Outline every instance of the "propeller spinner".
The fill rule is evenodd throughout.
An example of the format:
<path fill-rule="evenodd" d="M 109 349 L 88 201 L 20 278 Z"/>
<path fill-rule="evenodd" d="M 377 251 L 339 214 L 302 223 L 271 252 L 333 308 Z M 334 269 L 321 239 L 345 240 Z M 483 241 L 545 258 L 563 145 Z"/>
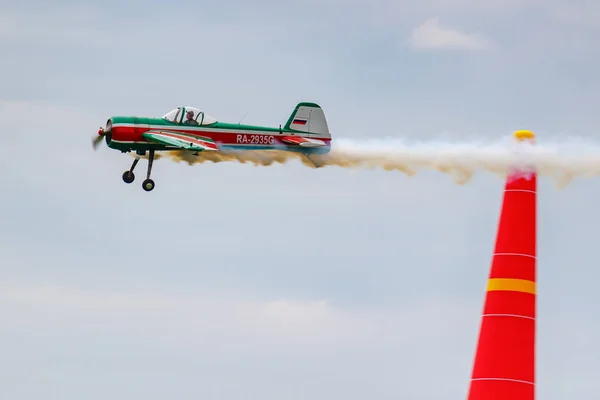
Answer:
<path fill-rule="evenodd" d="M 92 145 L 94 150 L 96 150 L 98 146 L 104 138 L 105 134 L 105 132 L 103 128 L 101 128 L 103 127 L 99 128 L 97 136 L 95 136 L 92 140 Z"/>

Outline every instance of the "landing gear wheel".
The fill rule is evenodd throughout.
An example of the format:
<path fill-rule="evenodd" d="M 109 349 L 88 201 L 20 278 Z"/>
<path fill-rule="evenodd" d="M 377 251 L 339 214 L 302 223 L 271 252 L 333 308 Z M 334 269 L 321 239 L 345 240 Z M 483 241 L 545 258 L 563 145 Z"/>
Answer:
<path fill-rule="evenodd" d="M 151 178 L 150 179 L 153 162 L 154 160 L 155 150 L 150 150 L 149 153 L 149 160 L 147 174 L 147 178 L 143 181 L 142 186 L 144 190 L 148 192 L 154 189 L 155 185 L 153 180 Z"/>
<path fill-rule="evenodd" d="M 150 191 L 154 189 L 155 185 L 154 181 L 151 179 L 147 179 L 143 181 L 142 186 L 144 190 L 149 192 Z"/>
<path fill-rule="evenodd" d="M 131 171 L 125 171 L 122 176 L 123 181 L 128 184 L 132 183 L 134 181 L 135 177 L 134 173 Z"/>
<path fill-rule="evenodd" d="M 135 178 L 133 171 L 138 162 L 139 162 L 140 156 L 138 155 L 133 162 L 131 168 L 123 173 L 122 178 L 125 183 L 129 184 L 133 182 Z"/>

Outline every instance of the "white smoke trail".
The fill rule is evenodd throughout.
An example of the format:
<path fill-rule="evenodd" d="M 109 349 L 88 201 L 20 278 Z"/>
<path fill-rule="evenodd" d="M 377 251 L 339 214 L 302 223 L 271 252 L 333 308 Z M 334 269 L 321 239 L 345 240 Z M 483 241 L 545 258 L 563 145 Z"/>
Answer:
<path fill-rule="evenodd" d="M 416 175 L 419 170 L 431 169 L 451 175 L 456 183 L 461 184 L 467 183 L 478 170 L 505 176 L 513 168 L 526 169 L 535 168 L 540 176 L 548 176 L 556 180 L 558 187 L 564 187 L 575 177 L 594 177 L 600 175 L 600 144 L 586 143 L 582 139 L 548 140 L 534 144 L 527 142 L 517 142 L 512 136 L 495 142 L 476 142 L 454 143 L 446 141 L 410 142 L 397 139 L 362 140 L 350 139 L 334 139 L 331 152 L 326 155 L 312 155 L 311 160 L 319 166 L 336 166 L 346 168 L 374 168 L 392 171 L 400 171 L 410 176 Z M 297 152 L 261 151 L 205 152 L 196 157 L 188 152 L 174 152 L 169 155 L 178 161 L 185 161 L 191 165 L 197 163 L 234 161 L 259 165 L 270 165 L 274 163 L 285 163 L 290 160 L 301 160 L 304 165 L 315 168 L 312 164 Z"/>

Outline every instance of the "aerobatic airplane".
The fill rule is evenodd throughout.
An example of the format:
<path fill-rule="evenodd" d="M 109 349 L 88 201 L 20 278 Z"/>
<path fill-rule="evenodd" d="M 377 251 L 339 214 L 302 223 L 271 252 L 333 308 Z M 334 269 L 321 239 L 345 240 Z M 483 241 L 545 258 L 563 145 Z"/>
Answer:
<path fill-rule="evenodd" d="M 301 102 L 295 108 L 284 127 L 277 128 L 220 122 L 196 108 L 184 106 L 176 108 L 160 118 L 152 118 L 129 116 L 114 116 L 108 119 L 105 128 L 98 129 L 98 136 L 93 139 L 93 146 L 95 150 L 104 137 L 108 147 L 125 153 L 135 151 L 136 156 L 130 169 L 124 172 L 122 178 L 125 183 L 131 183 L 135 180 L 134 169 L 141 157 L 149 153 L 147 175 L 142 184 L 143 190 L 150 191 L 155 187 L 154 181 L 150 178 L 155 151 L 187 150 L 196 155 L 203 151 L 254 150 L 282 150 L 303 153 L 311 163 L 315 162 L 309 158 L 311 154 L 324 154 L 330 152 L 331 136 L 323 110 L 317 103 Z"/>

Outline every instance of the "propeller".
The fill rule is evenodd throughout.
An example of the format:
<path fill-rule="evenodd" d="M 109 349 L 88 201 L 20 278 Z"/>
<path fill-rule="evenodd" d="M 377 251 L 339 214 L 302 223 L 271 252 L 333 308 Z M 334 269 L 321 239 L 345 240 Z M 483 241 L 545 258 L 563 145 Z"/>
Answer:
<path fill-rule="evenodd" d="M 95 151 L 104 138 L 105 134 L 104 129 L 101 127 L 98 131 L 98 135 L 93 138 L 92 141 L 92 146 L 94 150 Z"/>

